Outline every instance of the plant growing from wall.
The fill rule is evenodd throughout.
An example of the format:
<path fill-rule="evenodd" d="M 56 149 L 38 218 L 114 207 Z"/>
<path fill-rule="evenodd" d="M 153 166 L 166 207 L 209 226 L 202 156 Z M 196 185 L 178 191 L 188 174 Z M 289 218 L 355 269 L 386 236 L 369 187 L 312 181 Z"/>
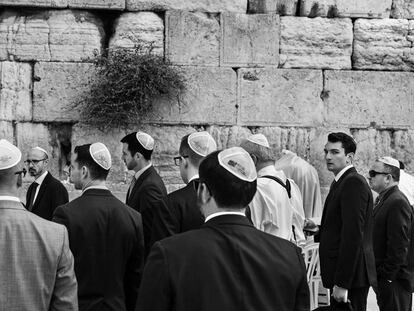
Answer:
<path fill-rule="evenodd" d="M 172 98 L 179 95 L 185 88 L 185 80 L 183 74 L 161 56 L 154 53 L 152 47 L 147 45 L 136 44 L 134 48 L 124 48 L 110 49 L 106 55 L 96 57 L 95 62 L 97 73 L 91 82 L 90 91 L 83 95 L 74 106 L 80 110 L 80 121 L 94 127 L 103 130 L 114 128 L 126 128 L 132 124 L 137 125 L 144 119 L 152 115 L 155 105 L 164 102 L 158 99 Z"/>

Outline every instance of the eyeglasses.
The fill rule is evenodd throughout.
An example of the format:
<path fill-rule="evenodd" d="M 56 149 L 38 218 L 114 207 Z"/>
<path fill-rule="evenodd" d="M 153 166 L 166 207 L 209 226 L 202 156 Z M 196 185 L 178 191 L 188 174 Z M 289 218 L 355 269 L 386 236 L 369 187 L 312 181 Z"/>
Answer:
<path fill-rule="evenodd" d="M 173 158 L 174 160 L 174 162 L 176 166 L 180 166 L 180 163 L 181 165 L 183 159 L 188 158 L 188 156 L 177 156 Z"/>
<path fill-rule="evenodd" d="M 46 159 L 45 157 L 44 159 L 36 160 L 28 160 L 24 161 L 26 165 L 31 165 L 29 164 L 37 165 L 39 162 L 47 160 Z"/>
<path fill-rule="evenodd" d="M 26 176 L 27 170 L 24 168 L 20 171 L 15 172 L 15 175 L 19 175 L 22 174 L 24 178 Z"/>
<path fill-rule="evenodd" d="M 378 172 L 374 170 L 371 170 L 367 173 L 370 175 L 368 176 L 372 178 L 375 177 L 375 176 L 380 174 L 385 175 L 389 174 L 391 173 L 383 172 Z"/>

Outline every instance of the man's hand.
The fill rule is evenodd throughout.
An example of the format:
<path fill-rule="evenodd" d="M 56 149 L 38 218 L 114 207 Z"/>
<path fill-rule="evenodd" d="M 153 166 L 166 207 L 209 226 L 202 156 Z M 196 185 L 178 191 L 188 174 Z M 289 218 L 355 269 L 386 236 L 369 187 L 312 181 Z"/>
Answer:
<path fill-rule="evenodd" d="M 335 285 L 333 288 L 333 290 L 332 295 L 335 300 L 339 302 L 347 302 L 348 300 L 348 290 L 346 289 Z"/>
<path fill-rule="evenodd" d="M 305 222 L 303 230 L 305 234 L 306 235 L 308 236 L 316 234 L 319 230 L 319 226 L 315 224 L 316 223 L 309 219 L 305 219 Z"/>

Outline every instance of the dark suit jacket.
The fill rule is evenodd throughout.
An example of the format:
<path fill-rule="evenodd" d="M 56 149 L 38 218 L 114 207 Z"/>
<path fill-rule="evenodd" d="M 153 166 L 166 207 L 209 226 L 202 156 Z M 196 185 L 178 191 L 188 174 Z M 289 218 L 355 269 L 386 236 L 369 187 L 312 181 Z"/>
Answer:
<path fill-rule="evenodd" d="M 51 175 L 49 171 L 40 186 L 38 194 L 31 211 L 35 214 L 43 218 L 48 220 L 52 220 L 53 212 L 57 207 L 66 203 L 69 201 L 68 193 L 66 189 L 62 183 Z M 26 195 L 26 206 L 28 206 L 30 195 L 29 190 Z"/>
<path fill-rule="evenodd" d="M 375 262 L 372 245 L 372 216 L 373 202 L 372 193 L 364 177 L 357 173 L 356 168 L 349 168 L 331 188 L 325 202 L 319 234 L 315 237 L 315 241 L 321 241 L 319 246 L 322 283 L 327 288 L 331 288 L 335 285 L 348 289 L 376 285 Z"/>
<path fill-rule="evenodd" d="M 387 190 L 380 196 L 381 200 L 375 208 L 373 213 L 374 217 L 373 243 L 378 279 L 393 280 L 398 280 L 408 290 L 412 291 L 414 288 L 414 249 L 413 245 L 414 237 L 414 214 L 413 210 L 404 194 L 398 189 L 397 185 Z"/>
<path fill-rule="evenodd" d="M 151 236 L 153 221 L 154 210 L 160 208 L 165 204 L 165 200 L 167 193 L 165 186 L 161 178 L 153 166 L 144 171 L 135 184 L 131 192 L 131 194 L 127 193 L 126 204 L 142 214 L 143 228 L 144 232 L 145 254 L 147 255 L 151 247 Z"/>
<path fill-rule="evenodd" d="M 168 203 L 155 211 L 152 232 L 152 243 L 173 235 L 187 231 L 200 228 L 204 222 L 204 217 L 201 212 L 199 207 L 197 205 L 197 195 L 194 186 L 196 180 L 193 180 L 184 187 L 169 194 L 168 194 L 166 202 Z"/>
<path fill-rule="evenodd" d="M 244 216 L 232 215 L 223 215 L 211 219 L 199 229 L 190 231 L 167 238 L 154 244 L 144 270 L 136 311 L 160 311 L 169 310 L 192 311 L 233 311 L 270 310 L 286 311 L 309 310 L 309 293 L 304 262 L 300 249 L 290 242 L 255 229 Z"/>
<path fill-rule="evenodd" d="M 53 220 L 66 226 L 69 233 L 69 244 L 75 259 L 75 271 L 78 282 L 79 310 L 112 310 L 117 311 L 134 310 L 136 302 L 143 263 L 143 238 L 141 218 L 140 214 L 131 209 L 116 198 L 108 190 L 96 189 L 88 189 L 80 197 L 63 206 L 58 207 L 54 214 Z"/>

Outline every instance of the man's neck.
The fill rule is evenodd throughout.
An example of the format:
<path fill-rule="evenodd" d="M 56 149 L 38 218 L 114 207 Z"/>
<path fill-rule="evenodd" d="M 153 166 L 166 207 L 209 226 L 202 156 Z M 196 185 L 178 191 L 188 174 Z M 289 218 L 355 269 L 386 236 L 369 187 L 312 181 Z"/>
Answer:
<path fill-rule="evenodd" d="M 136 173 L 146 167 L 151 164 L 151 161 L 143 161 L 140 163 L 133 169 L 135 173 Z"/>
<path fill-rule="evenodd" d="M 34 176 L 35 180 L 39 178 L 41 176 L 46 172 L 44 169 L 43 171 Z"/>
<path fill-rule="evenodd" d="M 106 181 L 104 180 L 90 180 L 86 182 L 82 185 L 82 188 L 83 190 L 89 187 L 96 186 L 106 186 Z"/>
<path fill-rule="evenodd" d="M 13 188 L 4 187 L 0 188 L 0 196 L 11 196 L 18 197 L 18 190 L 17 188 Z"/>
<path fill-rule="evenodd" d="M 391 188 L 395 186 L 398 186 L 398 182 L 393 182 L 389 184 L 389 185 L 379 192 L 380 195 L 384 193 Z"/>
<path fill-rule="evenodd" d="M 257 163 L 256 166 L 256 170 L 259 171 L 264 168 L 270 166 L 274 166 L 274 162 L 272 161 L 264 161 L 266 162 Z"/>

